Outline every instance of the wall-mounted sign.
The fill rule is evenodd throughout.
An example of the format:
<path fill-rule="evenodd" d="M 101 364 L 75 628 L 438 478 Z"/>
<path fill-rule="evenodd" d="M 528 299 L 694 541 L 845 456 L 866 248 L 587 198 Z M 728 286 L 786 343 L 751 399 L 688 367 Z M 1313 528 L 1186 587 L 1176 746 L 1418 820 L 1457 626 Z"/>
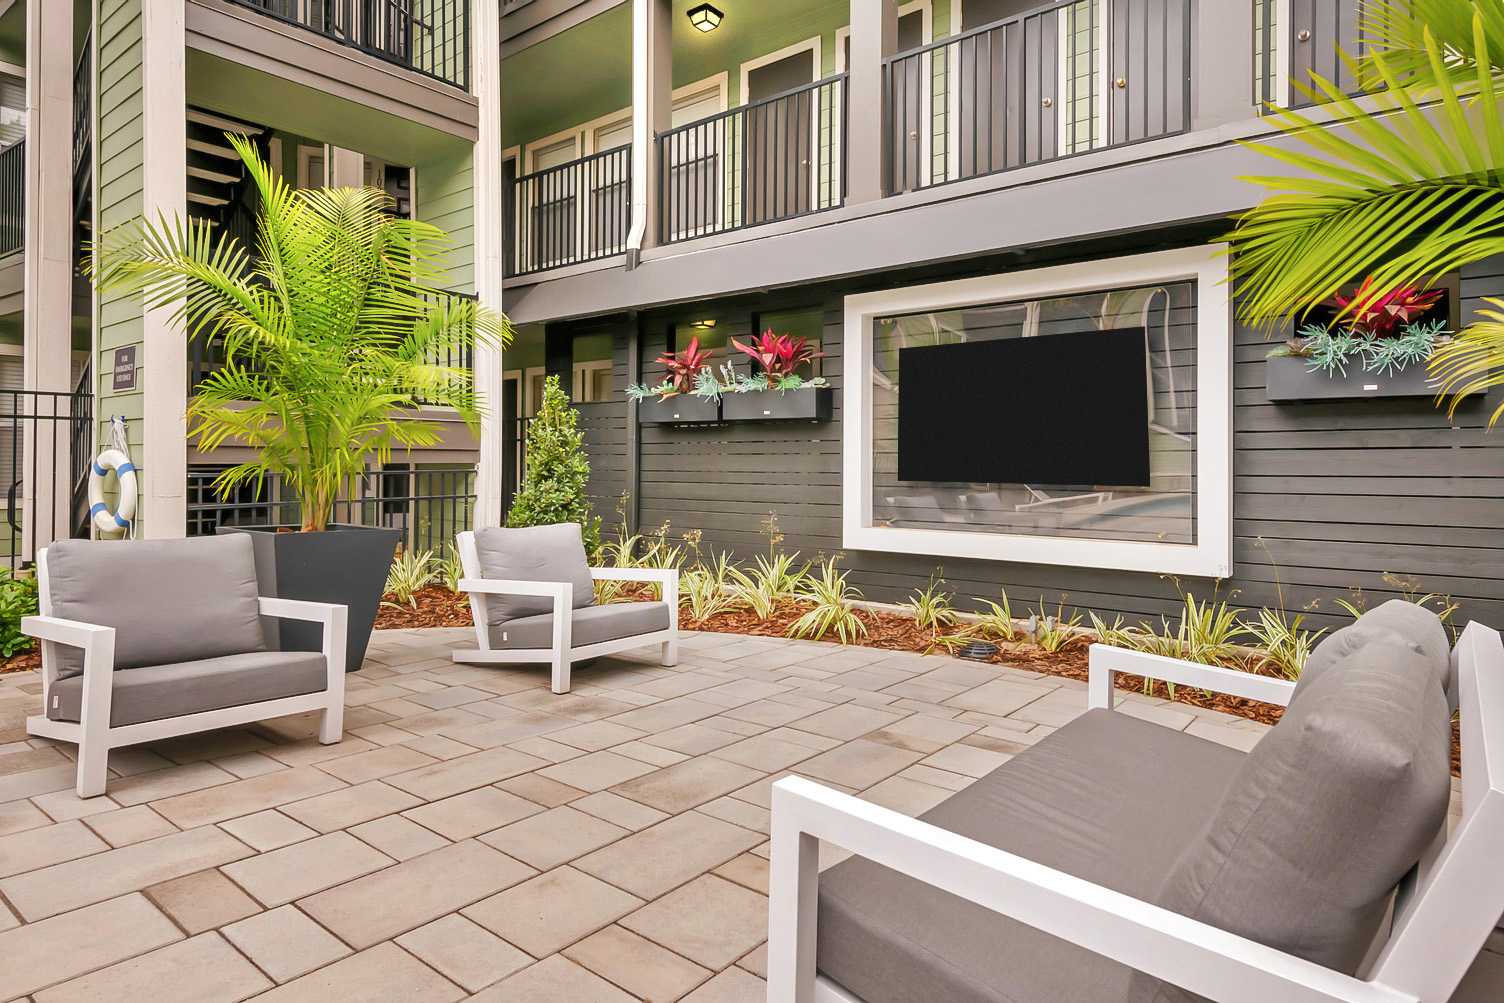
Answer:
<path fill-rule="evenodd" d="M 131 345 L 114 349 L 112 387 L 113 392 L 136 390 L 136 360 L 137 346 Z"/>

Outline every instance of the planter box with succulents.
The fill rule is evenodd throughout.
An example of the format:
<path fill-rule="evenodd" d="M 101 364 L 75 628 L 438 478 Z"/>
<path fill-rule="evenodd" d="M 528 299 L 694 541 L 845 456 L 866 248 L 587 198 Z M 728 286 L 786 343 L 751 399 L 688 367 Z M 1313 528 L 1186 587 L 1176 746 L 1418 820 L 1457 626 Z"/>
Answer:
<path fill-rule="evenodd" d="M 1310 358 L 1291 355 L 1270 357 L 1266 361 L 1267 399 L 1273 403 L 1339 399 L 1374 398 L 1431 397 L 1437 393 L 1438 388 L 1423 361 L 1395 372 L 1378 372 L 1366 370 L 1359 365 L 1350 365 L 1347 371 L 1331 373 L 1311 366 Z"/>
<path fill-rule="evenodd" d="M 777 389 L 764 389 L 727 393 L 721 398 L 722 416 L 725 421 L 760 421 L 793 420 L 827 421 L 832 416 L 833 389 L 829 386 L 807 383 L 799 388 L 785 391 Z"/>
<path fill-rule="evenodd" d="M 730 363 L 722 363 L 719 373 L 708 364 L 711 352 L 701 349 L 695 337 L 683 352 L 666 353 L 657 360 L 668 372 L 656 385 L 635 384 L 627 388 L 628 397 L 637 402 L 639 423 L 690 424 L 724 421 L 828 420 L 832 412 L 832 391 L 822 378 L 806 379 L 796 371 L 824 354 L 815 352 L 804 339 L 767 332 L 747 346 L 733 339 L 734 347 L 757 362 L 758 373 L 737 372 Z"/>
<path fill-rule="evenodd" d="M 721 406 L 718 401 L 690 393 L 659 397 L 638 398 L 636 407 L 638 422 L 642 424 L 707 424 L 722 421 Z"/>

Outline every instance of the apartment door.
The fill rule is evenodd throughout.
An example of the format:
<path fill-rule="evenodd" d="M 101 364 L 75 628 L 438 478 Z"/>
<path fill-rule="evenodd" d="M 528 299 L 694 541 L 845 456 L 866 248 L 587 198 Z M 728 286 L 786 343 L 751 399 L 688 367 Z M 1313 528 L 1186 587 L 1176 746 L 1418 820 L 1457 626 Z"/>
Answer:
<path fill-rule="evenodd" d="M 575 188 L 575 171 L 561 171 L 539 174 L 569 163 L 577 158 L 577 140 L 572 137 L 532 153 L 532 173 L 534 184 L 527 197 L 529 204 L 525 207 L 531 265 L 536 270 L 571 261 L 575 258 L 578 236 L 578 200 Z"/>
<path fill-rule="evenodd" d="M 750 107 L 743 118 L 744 202 L 747 223 L 754 223 L 797 215 L 811 208 L 811 184 L 816 96 L 812 90 L 771 102 L 765 100 L 814 82 L 818 78 L 814 50 L 805 50 L 748 71 L 746 102 Z"/>
<path fill-rule="evenodd" d="M 585 242 L 592 253 L 602 255 L 620 253 L 625 250 L 628 230 L 630 226 L 630 197 L 629 170 L 633 133 L 632 120 L 628 118 L 597 129 L 594 137 L 594 150 L 597 155 L 627 148 L 624 152 L 594 160 L 585 182 L 589 185 L 588 215 L 583 224 Z"/>
<path fill-rule="evenodd" d="M 889 133 L 896 145 L 891 183 L 895 192 L 927 185 L 931 180 L 925 167 L 934 138 L 929 134 L 935 121 L 929 110 L 932 104 L 934 57 L 932 53 L 927 57 L 894 64 L 893 90 L 894 99 L 888 111 L 890 118 Z M 920 8 L 898 18 L 897 53 L 910 52 L 924 45 L 924 18 L 927 12 Z M 848 34 L 844 40 L 843 67 L 851 68 L 850 38 Z"/>
<path fill-rule="evenodd" d="M 664 208 L 667 233 L 678 240 L 719 230 L 725 212 L 724 134 L 714 123 L 676 133 L 664 151 L 669 173 L 667 204 Z M 717 85 L 679 96 L 674 102 L 670 124 L 675 129 L 713 118 L 725 110 L 722 89 Z"/>

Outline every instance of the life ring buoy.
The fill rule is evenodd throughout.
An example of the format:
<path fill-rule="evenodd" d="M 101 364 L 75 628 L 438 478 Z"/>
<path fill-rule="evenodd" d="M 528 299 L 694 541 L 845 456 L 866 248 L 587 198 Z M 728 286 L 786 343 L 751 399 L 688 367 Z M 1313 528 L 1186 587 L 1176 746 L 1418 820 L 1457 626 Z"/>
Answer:
<path fill-rule="evenodd" d="M 137 470 L 125 454 L 116 449 L 105 449 L 92 464 L 88 484 L 88 498 L 92 522 L 100 533 L 114 536 L 124 533 L 135 519 L 137 500 Z M 112 469 L 116 473 L 119 483 L 119 502 L 115 511 L 111 512 L 104 500 L 103 487 L 104 479 Z"/>

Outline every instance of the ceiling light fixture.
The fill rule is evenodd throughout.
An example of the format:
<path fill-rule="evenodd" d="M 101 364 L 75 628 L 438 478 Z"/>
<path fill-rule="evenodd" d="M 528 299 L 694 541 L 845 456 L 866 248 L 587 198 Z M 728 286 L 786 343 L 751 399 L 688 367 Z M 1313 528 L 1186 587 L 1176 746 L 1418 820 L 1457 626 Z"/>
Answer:
<path fill-rule="evenodd" d="M 704 3 L 688 11 L 687 15 L 691 23 L 697 30 L 707 33 L 716 29 L 720 24 L 724 16 L 723 12 L 710 4 Z"/>

